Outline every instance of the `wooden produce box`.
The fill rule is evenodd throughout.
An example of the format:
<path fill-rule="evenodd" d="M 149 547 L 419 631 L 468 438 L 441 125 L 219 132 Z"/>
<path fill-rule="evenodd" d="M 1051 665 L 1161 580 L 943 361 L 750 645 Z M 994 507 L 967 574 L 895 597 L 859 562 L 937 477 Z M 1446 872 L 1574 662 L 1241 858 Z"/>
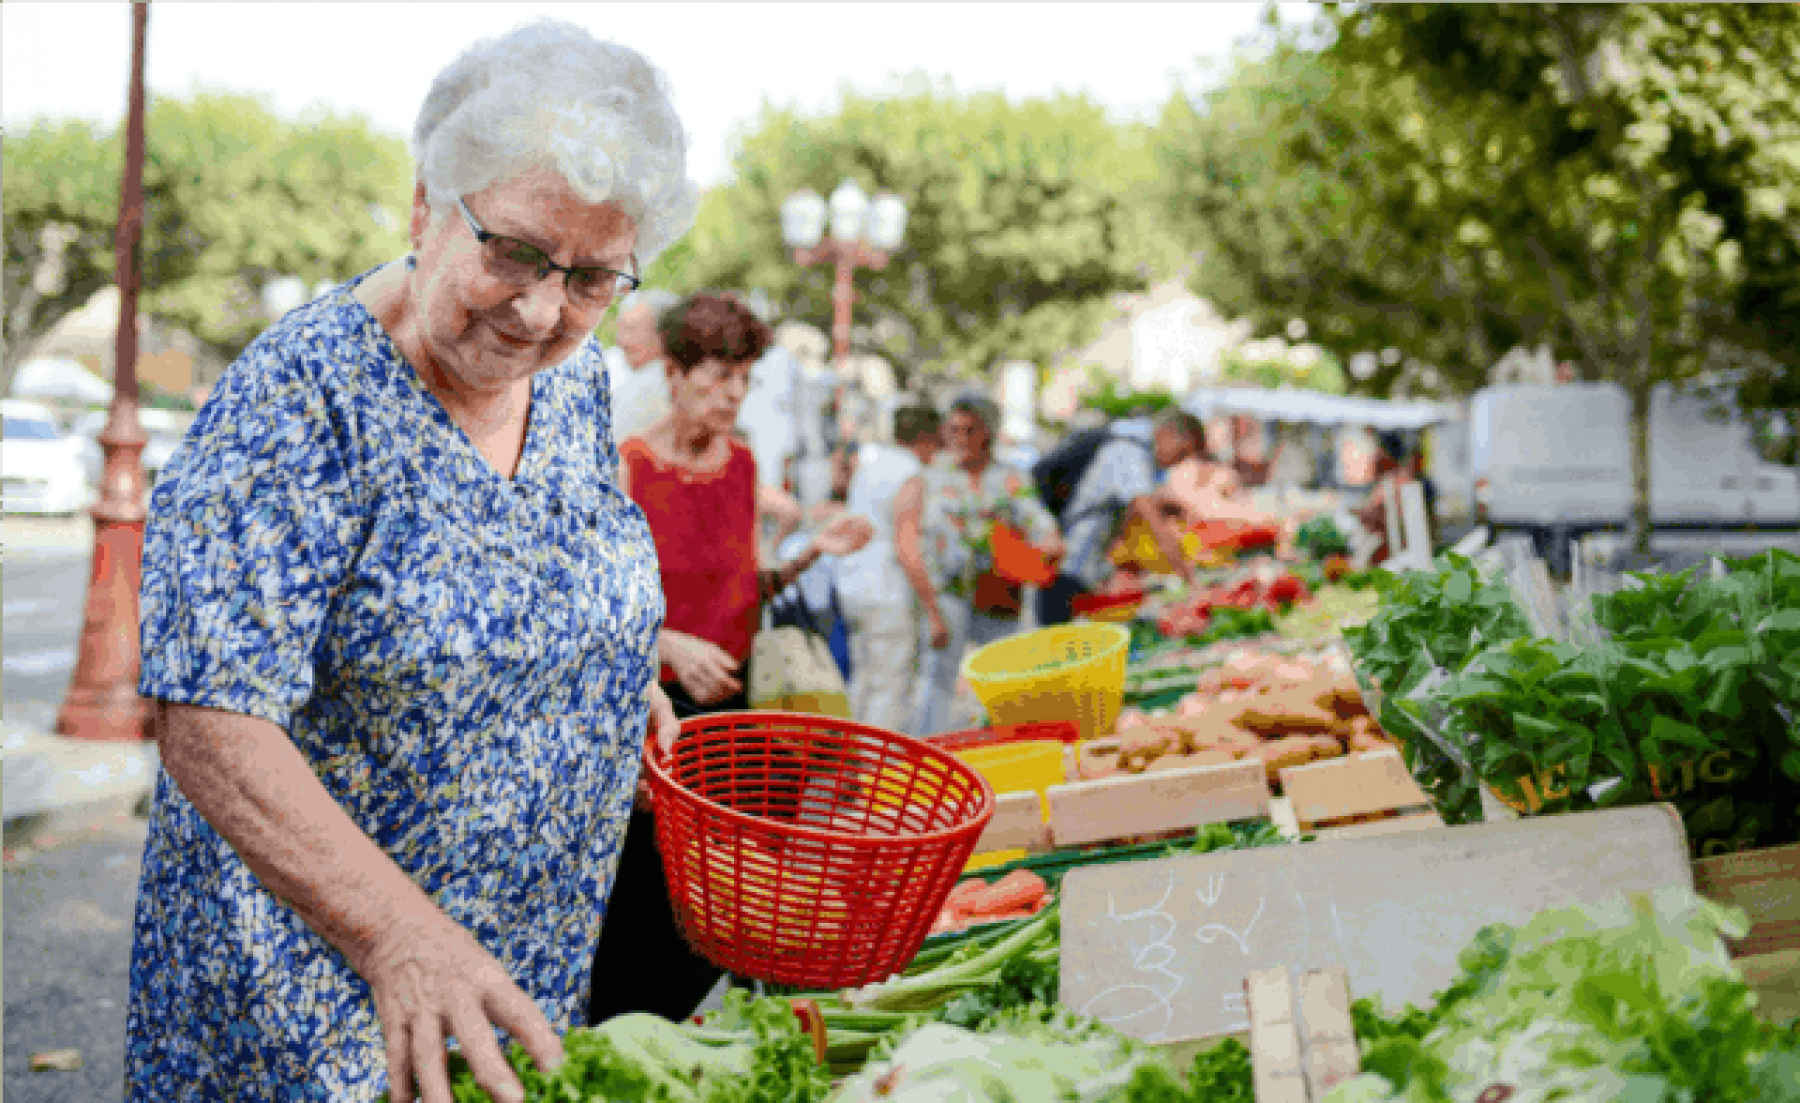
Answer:
<path fill-rule="evenodd" d="M 1800 1014 L 1800 844 L 1702 859 L 1691 864 L 1696 891 L 1709 900 L 1744 909 L 1752 925 L 1745 939 L 1728 944 L 1731 954 L 1760 1001 L 1759 1014 L 1777 1023 Z"/>
<path fill-rule="evenodd" d="M 1208 824 L 1267 819 L 1291 837 L 1309 833 L 1325 839 L 1396 833 L 1442 827 L 1443 822 L 1405 769 L 1397 752 L 1382 751 L 1348 756 L 1281 771 L 1287 797 L 1272 797 L 1261 760 L 1247 759 L 1227 764 L 1068 782 L 1048 788 L 1049 822 L 1045 823 L 1035 792 L 998 795 L 995 814 L 979 843 L 978 853 L 1016 849 L 1038 854 L 1054 849 L 1186 833 Z"/>
<path fill-rule="evenodd" d="M 1397 751 L 1367 752 L 1281 770 L 1285 806 L 1275 809 L 1278 824 L 1288 815 L 1295 831 L 1324 838 L 1346 838 L 1444 827 L 1444 822 L 1433 808 L 1429 798 L 1411 777 Z"/>

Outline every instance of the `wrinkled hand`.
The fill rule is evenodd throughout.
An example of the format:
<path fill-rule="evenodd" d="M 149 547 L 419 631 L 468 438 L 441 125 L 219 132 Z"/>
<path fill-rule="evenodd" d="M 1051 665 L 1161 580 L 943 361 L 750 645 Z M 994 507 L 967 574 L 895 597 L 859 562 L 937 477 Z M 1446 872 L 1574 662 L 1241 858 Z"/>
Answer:
<path fill-rule="evenodd" d="M 736 674 L 737 664 L 726 651 L 711 642 L 687 634 L 675 632 L 667 634 L 663 658 L 674 671 L 681 686 L 698 704 L 712 704 L 725 700 L 743 688 Z"/>
<path fill-rule="evenodd" d="M 874 526 L 867 518 L 856 515 L 844 514 L 835 518 L 828 524 L 814 541 L 814 545 L 821 554 L 831 556 L 843 556 L 852 554 L 867 545 L 874 535 Z"/>
<path fill-rule="evenodd" d="M 652 683 L 649 696 L 649 713 L 646 745 L 652 740 L 665 752 L 671 751 L 679 731 L 679 723 L 668 695 L 659 684 Z"/>
<path fill-rule="evenodd" d="M 392 1103 L 453 1103 L 446 1065 L 446 1039 L 455 1036 L 477 1083 L 497 1101 L 523 1101 L 524 1091 L 498 1046 L 495 1027 L 508 1031 L 542 1069 L 553 1069 L 564 1058 L 561 1040 L 538 1007 L 469 932 L 440 912 L 393 924 L 367 952 L 351 963 L 370 986 L 385 1039 Z"/>
<path fill-rule="evenodd" d="M 643 753 L 647 759 L 653 747 L 659 748 L 665 753 L 671 751 L 679 729 L 679 723 L 667 694 L 659 684 L 652 684 L 649 695 L 649 715 Z M 640 768 L 635 797 L 637 807 L 647 809 L 652 807 L 652 798 L 647 779 L 647 765 Z"/>

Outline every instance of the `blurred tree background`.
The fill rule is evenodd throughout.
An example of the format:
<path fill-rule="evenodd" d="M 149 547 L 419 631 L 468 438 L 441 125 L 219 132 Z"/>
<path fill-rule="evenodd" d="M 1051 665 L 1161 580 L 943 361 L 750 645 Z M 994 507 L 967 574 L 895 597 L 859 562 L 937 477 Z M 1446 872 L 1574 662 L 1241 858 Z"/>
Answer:
<path fill-rule="evenodd" d="M 202 91 L 188 97 L 152 97 L 146 116 L 141 310 L 191 333 L 212 354 L 228 362 L 268 324 L 261 293 L 274 279 L 297 278 L 308 284 L 343 279 L 403 253 L 413 168 L 402 138 L 376 130 L 361 118 L 319 114 L 283 120 L 259 97 Z M 114 279 L 112 238 L 119 215 L 123 129 L 104 131 L 79 121 L 42 120 L 7 137 L 4 164 L 4 212 L 7 264 L 5 386 L 36 340 Z"/>
<path fill-rule="evenodd" d="M 658 264 L 652 276 L 678 289 L 754 287 L 765 288 L 784 315 L 830 330 L 832 273 L 825 267 L 801 269 L 791 261 L 780 237 L 779 209 L 785 197 L 806 186 L 825 196 L 848 176 L 868 191 L 891 190 L 905 198 L 910 212 L 904 246 L 885 270 L 858 275 L 858 350 L 882 354 L 899 367 L 978 376 L 1000 361 L 1027 360 L 1045 366 L 1093 336 L 1114 292 L 1138 290 L 1177 261 L 1154 204 L 1145 201 L 1158 171 L 1149 127 L 1117 125 L 1091 100 L 1073 96 L 1013 103 L 996 94 L 957 95 L 948 87 L 891 97 L 846 94 L 835 114 L 811 119 L 768 107 L 742 140 L 732 182 L 709 192 L 694 232 Z"/>
<path fill-rule="evenodd" d="M 780 241 L 780 202 L 802 186 L 827 195 L 844 177 L 903 196 L 911 212 L 905 242 L 886 271 L 858 274 L 857 351 L 882 354 L 901 374 L 985 377 L 1002 361 L 1065 364 L 1117 317 L 1121 297 L 1177 278 L 1261 339 L 1293 333 L 1297 318 L 1326 355 L 1307 365 L 1234 351 L 1223 363 L 1227 381 L 1385 394 L 1423 376 L 1451 394 L 1472 391 L 1511 348 L 1548 343 L 1589 377 L 1623 384 L 1641 414 L 1653 384 L 1729 370 L 1749 402 L 1800 413 L 1800 77 L 1800 7 L 1793 5 L 1390 5 L 1324 5 L 1308 19 L 1280 23 L 1172 96 L 1153 124 L 1118 120 L 1083 95 L 1021 100 L 910 80 L 897 95 L 846 92 L 831 110 L 811 114 L 767 106 L 741 136 L 731 180 L 709 191 L 694 230 L 647 273 L 657 287 L 764 289 L 781 317 L 830 328 L 831 271 L 796 267 Z M 258 293 L 273 278 L 340 279 L 402 252 L 411 169 L 401 138 L 345 118 L 280 119 L 255 98 L 208 92 L 150 104 L 144 306 L 229 357 L 265 323 Z M 49 120 L 8 136 L 5 164 L 7 371 L 36 336 L 110 280 L 120 136 L 78 123 Z M 1374 365 L 1351 380 L 1343 364 Z"/>

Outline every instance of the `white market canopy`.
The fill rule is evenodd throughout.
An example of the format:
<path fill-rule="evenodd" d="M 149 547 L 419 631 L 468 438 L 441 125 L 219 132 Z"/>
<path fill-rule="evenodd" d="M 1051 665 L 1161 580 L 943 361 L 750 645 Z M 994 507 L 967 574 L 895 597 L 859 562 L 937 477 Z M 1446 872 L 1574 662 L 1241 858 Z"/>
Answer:
<path fill-rule="evenodd" d="M 1332 426 L 1361 426 L 1378 431 L 1423 429 L 1455 418 L 1454 408 L 1447 403 L 1344 397 L 1309 391 L 1247 388 L 1204 388 L 1191 392 L 1181 405 L 1201 419 L 1230 414 L 1248 416 L 1264 421 Z"/>
<path fill-rule="evenodd" d="M 112 400 L 114 388 L 111 383 L 98 377 L 77 361 L 57 358 L 31 360 L 18 368 L 13 381 L 10 398 L 72 401 L 92 404 L 106 404 Z"/>

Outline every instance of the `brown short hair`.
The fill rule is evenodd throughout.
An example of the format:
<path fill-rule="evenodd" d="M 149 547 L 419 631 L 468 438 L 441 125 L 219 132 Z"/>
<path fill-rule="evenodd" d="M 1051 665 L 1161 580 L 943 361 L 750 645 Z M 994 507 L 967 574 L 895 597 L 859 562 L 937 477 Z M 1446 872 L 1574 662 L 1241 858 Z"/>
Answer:
<path fill-rule="evenodd" d="M 1170 407 L 1161 412 L 1154 421 L 1154 429 L 1172 431 L 1189 437 L 1198 452 L 1205 453 L 1207 448 L 1204 423 L 1197 417 L 1191 413 L 1178 407 Z"/>
<path fill-rule="evenodd" d="M 894 413 L 894 435 L 897 442 L 904 445 L 910 445 L 924 438 L 937 434 L 941 428 L 941 417 L 933 407 L 921 406 L 900 407 Z"/>
<path fill-rule="evenodd" d="M 773 341 L 773 331 L 733 295 L 719 292 L 699 292 L 686 297 L 671 307 L 658 320 L 657 327 L 667 359 L 685 373 L 706 360 L 715 358 L 727 364 L 736 364 L 759 360 Z"/>

